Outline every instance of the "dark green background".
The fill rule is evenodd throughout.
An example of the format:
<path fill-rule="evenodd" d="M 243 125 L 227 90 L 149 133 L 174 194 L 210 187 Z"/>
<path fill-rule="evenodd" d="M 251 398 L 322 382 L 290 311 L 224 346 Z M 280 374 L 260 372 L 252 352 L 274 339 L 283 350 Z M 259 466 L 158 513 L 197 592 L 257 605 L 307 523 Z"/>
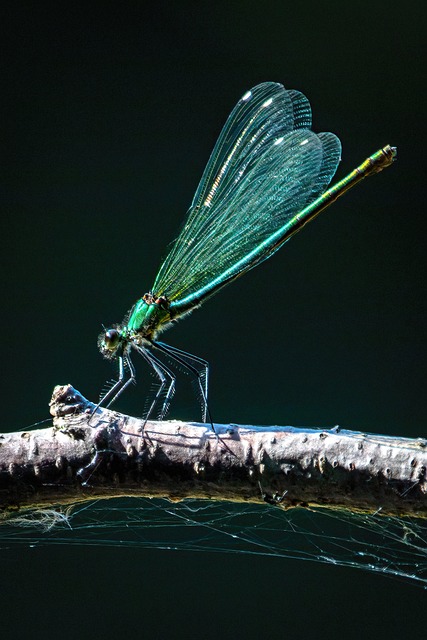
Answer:
<path fill-rule="evenodd" d="M 2 295 L 3 430 L 20 429 L 47 416 L 52 386 L 70 382 L 92 400 L 113 371 L 97 352 L 96 339 L 103 323 L 119 322 L 132 303 L 152 285 L 160 261 L 179 227 L 223 122 L 239 97 L 258 81 L 275 80 L 305 92 L 313 106 L 315 130 L 333 130 L 344 143 L 340 178 L 386 142 L 399 147 L 397 165 L 358 187 L 290 242 L 274 258 L 227 289 L 167 335 L 168 341 L 211 361 L 211 407 L 215 420 L 257 424 L 342 425 L 353 429 L 425 437 L 425 113 L 425 3 L 369 2 L 221 2 L 13 3 L 2 9 Z M 286 636 L 396 638 L 423 630 L 424 591 L 371 574 L 307 563 L 258 557 L 81 547 L 1 551 L 2 637 L 108 638 L 149 636 L 153 638 L 281 638 Z M 199 418 L 186 378 L 180 384 L 170 417 Z M 121 400 L 117 408 L 137 413 L 142 409 L 143 383 Z"/>

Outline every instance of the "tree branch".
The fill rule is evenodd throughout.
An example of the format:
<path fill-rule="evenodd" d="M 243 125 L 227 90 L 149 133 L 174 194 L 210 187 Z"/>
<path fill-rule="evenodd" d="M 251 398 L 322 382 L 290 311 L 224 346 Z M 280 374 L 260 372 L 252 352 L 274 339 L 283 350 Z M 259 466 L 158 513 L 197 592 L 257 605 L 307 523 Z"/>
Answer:
<path fill-rule="evenodd" d="M 101 408 L 90 418 L 94 406 L 70 385 L 56 387 L 51 400 L 52 428 L 0 434 L 0 515 L 6 517 L 18 508 L 65 504 L 87 499 L 126 496 L 164 497 L 174 501 L 192 497 L 243 502 L 270 502 L 285 508 L 300 506 L 319 506 L 393 515 L 427 517 L 427 441 L 367 434 L 334 428 L 329 430 L 286 427 L 259 427 L 216 424 L 214 435 L 210 425 L 175 421 L 147 422 Z"/>

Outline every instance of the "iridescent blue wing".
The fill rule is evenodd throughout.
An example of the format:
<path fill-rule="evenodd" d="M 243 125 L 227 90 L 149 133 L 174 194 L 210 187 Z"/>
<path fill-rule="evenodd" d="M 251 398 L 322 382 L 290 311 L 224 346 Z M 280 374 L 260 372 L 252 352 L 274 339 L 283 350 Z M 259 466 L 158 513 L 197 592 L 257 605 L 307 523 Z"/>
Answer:
<path fill-rule="evenodd" d="M 299 91 L 287 90 L 278 83 L 263 83 L 255 87 L 241 98 L 227 120 L 211 155 L 182 228 L 158 274 L 152 291 L 157 295 L 165 295 L 173 302 L 198 296 L 198 292 L 204 290 L 204 297 L 209 295 L 209 283 L 221 281 L 222 275 L 227 273 L 227 281 L 234 268 L 240 274 L 271 255 L 268 246 L 262 249 L 256 261 L 243 269 L 237 264 L 325 190 L 336 170 L 340 158 L 341 146 L 337 137 L 330 133 L 315 134 L 311 129 L 311 110 L 308 100 Z"/>

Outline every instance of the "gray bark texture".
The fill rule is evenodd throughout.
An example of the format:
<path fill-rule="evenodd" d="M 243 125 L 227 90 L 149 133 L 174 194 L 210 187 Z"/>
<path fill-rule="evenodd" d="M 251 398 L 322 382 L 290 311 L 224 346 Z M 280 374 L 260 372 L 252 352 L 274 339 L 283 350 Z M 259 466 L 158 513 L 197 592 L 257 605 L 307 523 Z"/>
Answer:
<path fill-rule="evenodd" d="M 336 428 L 325 430 L 307 428 L 246 426 L 215 424 L 215 434 L 209 424 L 187 423 L 178 421 L 148 422 L 101 408 L 91 417 L 94 406 L 70 385 L 56 386 L 50 403 L 54 426 L 45 429 L 0 434 L 0 517 L 6 518 L 20 508 L 53 506 L 93 499 L 124 496 L 164 497 L 174 501 L 191 498 L 245 502 L 270 502 L 283 508 L 319 506 L 371 513 L 379 511 L 387 515 L 427 517 L 427 440 L 365 434 Z"/>

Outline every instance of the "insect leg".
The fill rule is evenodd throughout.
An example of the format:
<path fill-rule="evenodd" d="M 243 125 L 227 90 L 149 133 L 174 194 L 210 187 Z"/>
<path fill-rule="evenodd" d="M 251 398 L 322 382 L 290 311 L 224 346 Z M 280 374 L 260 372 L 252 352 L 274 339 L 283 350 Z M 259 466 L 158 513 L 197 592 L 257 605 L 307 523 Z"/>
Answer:
<path fill-rule="evenodd" d="M 142 347 L 138 346 L 134 344 L 133 346 L 144 358 L 152 368 L 159 379 L 159 387 L 155 396 L 145 416 L 145 422 L 147 422 L 166 388 L 166 392 L 160 413 L 159 419 L 163 420 L 167 412 L 170 401 L 174 394 L 175 388 L 175 376 L 169 368 L 165 365 L 155 356 Z"/>
<path fill-rule="evenodd" d="M 153 347 L 167 354 L 173 360 L 179 363 L 185 368 L 196 376 L 202 399 L 202 416 L 203 422 L 209 422 L 215 434 L 215 430 L 207 400 L 208 392 L 208 378 L 209 366 L 207 362 L 201 358 L 161 342 L 153 341 Z M 196 364 L 201 367 L 194 366 Z"/>
<path fill-rule="evenodd" d="M 119 376 L 116 382 L 100 400 L 91 413 L 91 418 L 101 406 L 105 405 L 107 409 L 121 394 L 127 387 L 130 384 L 135 381 L 135 370 L 133 364 L 130 359 L 129 354 L 125 356 L 119 356 Z M 130 374 L 128 379 L 125 378 L 125 366 L 128 367 Z"/>
<path fill-rule="evenodd" d="M 118 382 L 114 385 L 106 395 L 103 400 L 104 403 L 108 395 L 114 396 L 107 402 L 109 403 L 105 406 L 108 408 L 121 394 L 131 383 L 135 382 L 136 377 L 135 370 L 134 366 L 130 359 L 129 355 L 120 358 L 120 363 L 119 378 Z M 127 380 L 124 379 L 124 365 L 127 365 L 130 374 Z M 120 381 L 121 385 L 116 389 Z M 116 393 L 113 392 L 116 390 Z"/>

